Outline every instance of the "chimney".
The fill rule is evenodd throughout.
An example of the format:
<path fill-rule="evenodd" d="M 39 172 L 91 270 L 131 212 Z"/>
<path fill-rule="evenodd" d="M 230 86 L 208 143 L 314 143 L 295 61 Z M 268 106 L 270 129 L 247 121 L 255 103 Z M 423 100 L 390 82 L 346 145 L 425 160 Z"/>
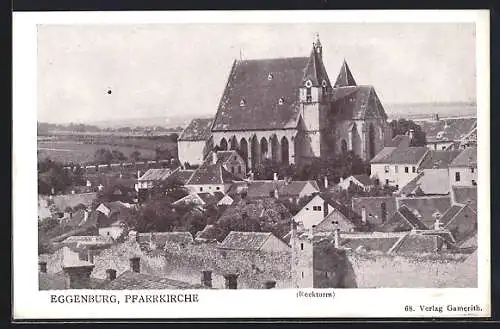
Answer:
<path fill-rule="evenodd" d="M 66 289 L 91 289 L 90 282 L 90 275 L 94 268 L 94 265 L 72 265 L 70 266 L 63 266 L 63 270 L 66 275 Z"/>
<path fill-rule="evenodd" d="M 218 152 L 214 151 L 212 153 L 212 164 L 216 164 L 218 159 L 217 158 L 217 153 Z"/>
<path fill-rule="evenodd" d="M 224 274 L 225 282 L 225 288 L 228 289 L 237 289 L 237 280 L 238 274 L 226 274 L 225 276 Z"/>
<path fill-rule="evenodd" d="M 323 215 L 325 219 L 328 215 L 328 211 L 329 205 L 327 201 L 325 200 L 324 199 L 323 206 Z"/>
<path fill-rule="evenodd" d="M 201 284 L 205 287 L 212 288 L 212 271 L 210 270 L 204 270 L 202 271 Z"/>
<path fill-rule="evenodd" d="M 278 187 L 276 185 L 274 188 L 274 197 L 275 199 L 279 199 Z"/>
<path fill-rule="evenodd" d="M 47 262 L 45 261 L 41 261 L 38 263 L 39 267 L 39 272 L 42 273 L 47 273 Z"/>
<path fill-rule="evenodd" d="M 107 280 L 112 281 L 115 279 L 116 279 L 117 273 L 118 272 L 114 269 L 108 269 L 107 268 L 106 273 Z"/>
<path fill-rule="evenodd" d="M 131 271 L 135 272 L 136 273 L 140 273 L 140 257 L 134 257 L 130 258 L 130 267 Z"/>
<path fill-rule="evenodd" d="M 366 223 L 367 222 L 366 215 L 366 208 L 363 206 L 361 210 L 361 219 L 363 223 Z"/>
<path fill-rule="evenodd" d="M 334 245 L 337 250 L 340 246 L 340 229 L 338 223 L 338 221 L 332 221 L 332 222 L 334 229 Z"/>
<path fill-rule="evenodd" d="M 278 181 L 278 173 L 275 172 L 273 175 L 273 179 L 274 181 Z"/>
<path fill-rule="evenodd" d="M 328 187 L 328 179 L 326 175 L 324 178 L 324 186 L 326 190 Z"/>
<path fill-rule="evenodd" d="M 441 228 L 441 224 L 440 220 L 441 216 L 440 212 L 437 209 L 436 211 L 433 215 L 433 216 L 435 219 L 434 226 L 434 230 L 440 230 Z"/>
<path fill-rule="evenodd" d="M 139 169 L 137 172 L 137 178 L 138 180 L 141 176 L 141 172 Z"/>
<path fill-rule="evenodd" d="M 410 129 L 409 132 L 408 136 L 409 134 L 410 143 L 413 139 L 414 135 L 414 130 L 412 129 Z"/>
<path fill-rule="evenodd" d="M 435 121 L 439 121 L 439 114 L 437 113 L 434 114 L 434 119 Z"/>
<path fill-rule="evenodd" d="M 272 280 L 267 280 L 269 281 L 265 281 L 264 285 L 265 289 L 272 289 L 276 287 L 276 281 Z"/>

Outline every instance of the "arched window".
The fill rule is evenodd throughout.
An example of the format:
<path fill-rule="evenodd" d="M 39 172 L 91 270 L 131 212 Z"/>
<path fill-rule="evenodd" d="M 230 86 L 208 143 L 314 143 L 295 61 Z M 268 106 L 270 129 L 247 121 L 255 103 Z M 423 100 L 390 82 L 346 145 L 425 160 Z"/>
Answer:
<path fill-rule="evenodd" d="M 348 147 L 347 142 L 344 138 L 341 142 L 341 147 L 342 153 L 346 153 L 348 151 Z"/>
<path fill-rule="evenodd" d="M 228 149 L 228 144 L 225 138 L 222 138 L 221 143 L 220 141 L 220 146 L 221 150 L 225 150 L 224 151 Z"/>

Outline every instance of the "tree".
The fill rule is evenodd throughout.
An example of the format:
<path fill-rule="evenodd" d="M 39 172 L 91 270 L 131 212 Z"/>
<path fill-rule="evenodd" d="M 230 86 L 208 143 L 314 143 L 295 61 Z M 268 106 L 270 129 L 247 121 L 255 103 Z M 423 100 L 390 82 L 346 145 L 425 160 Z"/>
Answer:
<path fill-rule="evenodd" d="M 57 193 L 66 191 L 72 183 L 72 179 L 70 170 L 64 168 L 62 164 L 53 161 L 48 158 L 38 161 L 38 192 L 41 194 L 52 194 L 52 192 Z"/>
<path fill-rule="evenodd" d="M 427 142 L 425 133 L 422 129 L 420 125 L 416 124 L 414 121 L 410 120 L 402 119 L 398 119 L 400 120 L 395 120 L 391 121 L 390 125 L 392 129 L 392 136 L 394 137 L 397 135 L 403 135 L 407 134 L 411 130 L 413 130 L 413 138 L 410 143 L 410 146 L 425 146 Z"/>
<path fill-rule="evenodd" d="M 137 150 L 133 151 L 130 155 L 130 159 L 131 159 L 135 162 L 139 161 L 141 158 L 141 153 L 138 151 Z"/>
<path fill-rule="evenodd" d="M 112 152 L 106 149 L 101 148 L 101 149 L 96 150 L 94 156 L 95 162 L 101 164 L 107 164 L 111 163 L 113 159 L 113 155 Z"/>

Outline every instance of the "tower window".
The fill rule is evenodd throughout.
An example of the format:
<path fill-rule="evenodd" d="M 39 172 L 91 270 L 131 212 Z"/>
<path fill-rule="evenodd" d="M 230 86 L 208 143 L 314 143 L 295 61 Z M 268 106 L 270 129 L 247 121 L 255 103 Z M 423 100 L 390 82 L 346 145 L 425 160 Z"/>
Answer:
<path fill-rule="evenodd" d="M 240 104 L 241 108 L 242 107 L 246 105 L 246 103 L 245 99 L 241 99 Z"/>
<path fill-rule="evenodd" d="M 269 81 L 273 79 L 273 76 L 270 72 L 267 78 Z"/>
<path fill-rule="evenodd" d="M 281 105 L 285 104 L 284 103 L 284 98 L 282 97 L 280 98 L 279 99 L 278 104 Z"/>

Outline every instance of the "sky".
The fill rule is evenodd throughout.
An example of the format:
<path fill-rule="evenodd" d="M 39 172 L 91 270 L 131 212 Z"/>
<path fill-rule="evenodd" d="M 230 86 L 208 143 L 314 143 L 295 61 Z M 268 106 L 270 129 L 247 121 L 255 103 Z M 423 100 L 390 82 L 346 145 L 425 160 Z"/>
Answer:
<path fill-rule="evenodd" d="M 472 101 L 476 99 L 475 60 L 475 30 L 473 24 L 440 23 L 386 24 L 376 23 L 353 23 L 329 24 L 173 24 L 151 25 L 38 25 L 38 121 L 57 123 L 82 122 L 132 118 L 192 115 L 215 115 L 233 61 L 240 58 L 247 59 L 308 56 L 317 32 L 323 46 L 323 59 L 331 80 L 335 80 L 343 60 L 347 60 L 357 84 L 374 85 L 382 104 L 403 103 Z"/>

